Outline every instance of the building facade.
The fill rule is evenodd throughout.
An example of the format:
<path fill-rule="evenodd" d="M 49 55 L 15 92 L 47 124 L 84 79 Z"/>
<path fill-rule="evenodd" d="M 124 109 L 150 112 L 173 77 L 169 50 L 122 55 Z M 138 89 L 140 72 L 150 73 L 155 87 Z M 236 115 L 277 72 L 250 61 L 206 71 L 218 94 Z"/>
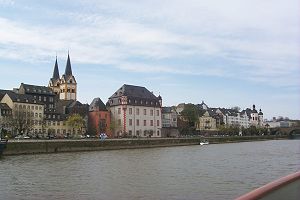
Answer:
<path fill-rule="evenodd" d="M 203 131 L 203 130 L 208 131 L 216 131 L 217 129 L 217 121 L 213 116 L 213 115 L 212 111 L 207 108 L 207 109 L 202 116 L 199 117 L 199 120 L 197 124 L 196 125 L 196 130 Z"/>
<path fill-rule="evenodd" d="M 110 119 L 110 113 L 100 98 L 95 98 L 92 102 L 89 107 L 89 111 L 88 115 L 89 119 L 88 121 L 89 123 L 88 128 L 88 132 L 91 134 L 95 135 L 100 136 L 101 133 L 106 133 L 106 134 L 109 138 L 113 138 L 113 135 L 111 131 L 110 124 L 111 124 Z"/>
<path fill-rule="evenodd" d="M 162 128 L 168 128 L 170 127 L 177 128 L 177 119 L 178 115 L 174 108 L 170 107 L 162 107 Z"/>
<path fill-rule="evenodd" d="M 157 97 L 152 93 L 144 87 L 129 85 L 125 84 L 110 97 L 107 104 L 109 107 L 110 112 L 112 121 L 111 122 L 113 129 L 113 133 L 115 137 L 121 137 L 125 136 L 134 137 L 161 137 L 161 132 L 162 124 L 161 120 L 162 116 L 161 117 L 162 98 L 159 96 Z"/>
<path fill-rule="evenodd" d="M 12 115 L 10 121 L 10 126 L 14 135 L 21 134 L 26 134 L 30 136 L 34 136 L 33 135 L 43 131 L 45 122 L 44 119 L 44 104 L 33 98 L 31 95 L 19 94 L 13 92 L 9 92 L 2 98 L 1 103 L 6 104 L 12 111 Z"/>

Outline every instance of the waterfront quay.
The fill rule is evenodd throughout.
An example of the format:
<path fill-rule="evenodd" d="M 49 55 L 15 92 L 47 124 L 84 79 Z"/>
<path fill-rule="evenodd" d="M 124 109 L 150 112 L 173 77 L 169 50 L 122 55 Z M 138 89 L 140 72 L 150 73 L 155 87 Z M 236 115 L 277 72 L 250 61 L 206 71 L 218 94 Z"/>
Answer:
<path fill-rule="evenodd" d="M 9 140 L 7 147 L 3 153 L 3 155 L 13 155 L 30 154 L 53 153 L 70 152 L 87 151 L 110 150 L 127 149 L 144 148 L 165 147 L 178 146 L 199 145 L 200 141 L 207 140 L 211 144 L 223 143 L 244 142 L 266 140 L 287 139 L 287 136 L 243 136 L 239 137 L 235 136 L 233 137 L 203 137 L 181 138 L 146 138 L 124 139 L 107 139 L 103 140 L 95 139 L 82 139 L 74 140 L 70 139 L 52 140 Z"/>

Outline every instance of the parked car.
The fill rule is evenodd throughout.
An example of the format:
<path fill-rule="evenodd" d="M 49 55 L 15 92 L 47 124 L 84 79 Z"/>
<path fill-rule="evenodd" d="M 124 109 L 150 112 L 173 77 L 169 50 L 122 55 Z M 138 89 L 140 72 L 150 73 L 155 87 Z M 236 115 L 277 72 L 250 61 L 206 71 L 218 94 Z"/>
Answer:
<path fill-rule="evenodd" d="M 22 136 L 24 135 L 18 135 L 14 138 L 17 139 L 30 139 L 30 137 L 26 135 Z"/>
<path fill-rule="evenodd" d="M 101 138 L 99 139 L 106 139 L 108 136 L 107 137 L 106 133 L 101 133 L 99 137 Z"/>

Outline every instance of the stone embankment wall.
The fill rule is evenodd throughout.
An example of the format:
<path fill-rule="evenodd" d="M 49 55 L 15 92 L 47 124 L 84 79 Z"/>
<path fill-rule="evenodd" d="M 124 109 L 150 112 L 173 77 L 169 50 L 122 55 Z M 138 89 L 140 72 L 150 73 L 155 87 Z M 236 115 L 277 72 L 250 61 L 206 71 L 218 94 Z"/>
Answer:
<path fill-rule="evenodd" d="M 145 139 L 114 139 L 101 141 L 99 140 L 38 140 L 27 141 L 25 140 L 12 140 L 8 142 L 7 147 L 4 151 L 2 155 L 14 155 L 27 154 L 50 153 L 69 152 L 86 151 L 109 150 L 141 148 L 165 147 L 176 146 L 199 145 L 200 141 L 204 140 L 208 140 L 212 144 L 220 143 L 239 142 L 254 141 L 265 140 L 282 139 L 286 139 L 286 137 L 266 136 L 262 136 L 258 137 L 223 137 L 201 138 L 175 138 Z"/>

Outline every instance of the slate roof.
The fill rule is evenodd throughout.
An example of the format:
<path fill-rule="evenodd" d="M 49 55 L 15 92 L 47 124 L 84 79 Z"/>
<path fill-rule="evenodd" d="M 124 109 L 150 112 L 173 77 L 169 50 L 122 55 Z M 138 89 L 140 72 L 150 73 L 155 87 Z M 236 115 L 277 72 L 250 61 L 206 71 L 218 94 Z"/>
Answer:
<path fill-rule="evenodd" d="M 255 110 L 255 105 L 253 105 L 252 113 L 258 113 L 256 109 Z"/>
<path fill-rule="evenodd" d="M 53 73 L 52 80 L 56 80 L 60 79 L 58 65 L 57 60 L 57 56 L 56 59 Z"/>
<path fill-rule="evenodd" d="M 203 100 L 201 104 L 198 104 L 196 105 L 198 109 L 202 109 L 206 110 L 210 107 L 206 106 L 208 105 L 204 103 L 204 102 Z"/>
<path fill-rule="evenodd" d="M 172 109 L 172 107 L 162 107 L 162 113 L 171 113 Z"/>
<path fill-rule="evenodd" d="M 66 110 L 66 108 L 70 106 L 74 101 L 75 100 L 62 100 L 58 99 L 56 103 L 56 111 L 59 113 L 65 114 Z"/>
<path fill-rule="evenodd" d="M 2 99 L 5 95 L 5 94 L 13 92 L 12 90 L 0 90 L 0 102 Z"/>
<path fill-rule="evenodd" d="M 51 88 L 43 86 L 32 85 L 21 83 L 21 85 L 19 91 L 23 86 L 25 94 L 32 94 L 47 95 L 51 95 L 55 96 L 55 95 L 51 89 Z"/>
<path fill-rule="evenodd" d="M 17 102 L 24 103 L 35 104 L 44 105 L 44 103 L 39 101 L 35 99 L 34 98 L 32 95 L 22 94 L 18 94 L 13 92 L 10 92 L 6 94 L 11 98 L 13 102 Z"/>
<path fill-rule="evenodd" d="M 95 111 L 108 111 L 104 103 L 103 102 L 100 98 L 94 98 L 92 102 L 89 107 L 89 110 L 90 112 Z"/>
<path fill-rule="evenodd" d="M 72 71 L 70 59 L 69 52 L 68 55 L 66 67 L 64 75 L 68 76 L 72 76 Z"/>
<path fill-rule="evenodd" d="M 11 110 L 11 108 L 5 103 L 0 103 L 0 109 L 7 110 Z"/>
<path fill-rule="evenodd" d="M 119 90 L 118 90 L 110 97 L 108 102 L 109 106 L 113 106 L 120 105 L 120 97 L 124 97 L 123 96 L 127 97 L 127 105 L 136 105 L 152 107 L 160 107 L 159 99 L 160 100 L 161 100 L 161 96 L 160 98 L 155 96 L 154 94 L 144 87 L 124 84 Z"/>

